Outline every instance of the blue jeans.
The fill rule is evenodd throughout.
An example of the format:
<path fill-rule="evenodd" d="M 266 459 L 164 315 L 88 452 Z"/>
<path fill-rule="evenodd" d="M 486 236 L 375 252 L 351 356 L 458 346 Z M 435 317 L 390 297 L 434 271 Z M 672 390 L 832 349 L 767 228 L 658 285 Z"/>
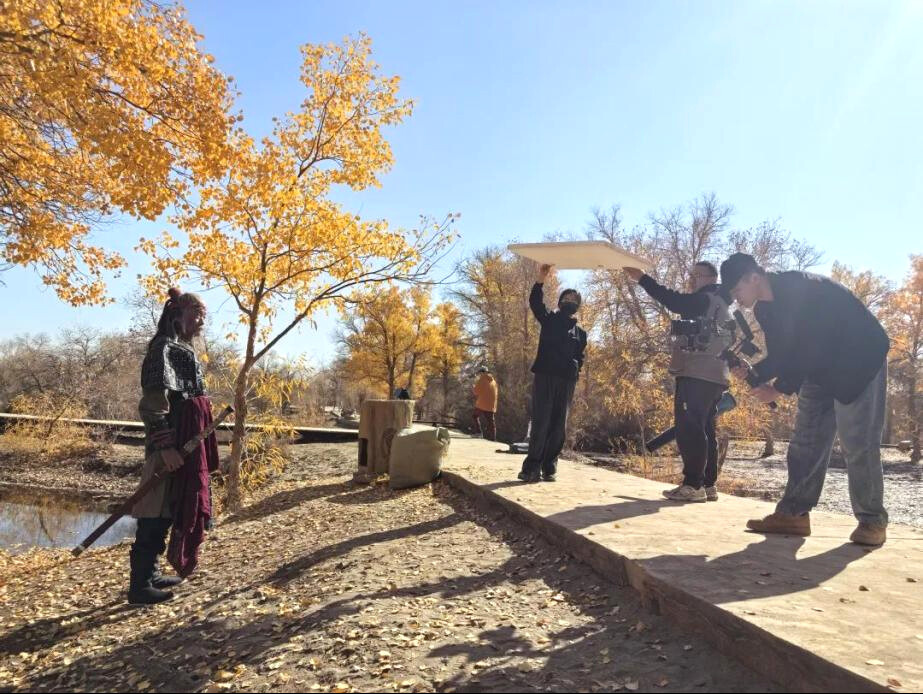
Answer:
<path fill-rule="evenodd" d="M 850 498 L 854 514 L 860 522 L 887 526 L 888 516 L 883 504 L 883 475 L 880 453 L 880 446 L 885 417 L 887 394 L 887 363 L 857 399 L 848 405 L 839 402 L 817 384 L 805 382 L 799 393 L 795 429 L 787 454 L 788 480 L 784 494 L 776 510 L 792 516 L 810 512 L 817 504 L 821 494 L 834 441 L 837 433 L 846 458 Z"/>

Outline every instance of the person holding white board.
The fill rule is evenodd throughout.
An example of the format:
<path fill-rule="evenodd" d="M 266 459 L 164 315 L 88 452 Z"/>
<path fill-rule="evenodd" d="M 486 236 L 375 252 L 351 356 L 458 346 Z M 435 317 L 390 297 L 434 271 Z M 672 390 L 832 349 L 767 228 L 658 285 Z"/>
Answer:
<path fill-rule="evenodd" d="M 529 297 L 530 306 L 541 327 L 537 357 L 532 367 L 534 378 L 532 401 L 532 422 L 528 453 L 518 479 L 527 483 L 555 480 L 557 461 L 566 440 L 566 423 L 579 373 L 583 365 L 588 334 L 579 326 L 575 317 L 583 300 L 577 290 L 567 289 L 560 294 L 557 311 L 549 311 L 544 303 L 543 286 L 552 269 L 551 265 L 543 263 Z"/>

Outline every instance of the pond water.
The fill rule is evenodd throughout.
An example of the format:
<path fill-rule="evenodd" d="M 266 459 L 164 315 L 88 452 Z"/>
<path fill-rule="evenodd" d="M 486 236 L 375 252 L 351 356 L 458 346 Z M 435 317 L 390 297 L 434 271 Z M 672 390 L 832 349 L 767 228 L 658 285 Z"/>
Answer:
<path fill-rule="evenodd" d="M 0 501 L 0 548 L 13 553 L 20 553 L 34 547 L 57 548 L 73 548 L 108 518 L 109 513 L 88 510 L 76 507 L 67 507 L 57 503 L 41 505 L 8 500 Z M 137 521 L 130 517 L 123 517 L 91 546 L 95 547 L 114 544 L 134 536 Z"/>

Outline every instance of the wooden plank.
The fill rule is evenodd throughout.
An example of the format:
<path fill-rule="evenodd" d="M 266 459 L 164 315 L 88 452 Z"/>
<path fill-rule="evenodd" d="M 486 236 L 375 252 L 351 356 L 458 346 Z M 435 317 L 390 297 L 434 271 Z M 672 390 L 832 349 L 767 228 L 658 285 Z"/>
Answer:
<path fill-rule="evenodd" d="M 119 429 L 131 431 L 144 431 L 144 422 L 125 420 L 103 420 L 72 418 L 56 418 L 37 415 L 6 413 L 0 413 L 0 423 L 5 422 L 9 423 L 20 421 L 51 422 L 55 421 L 89 427 L 96 427 L 108 429 Z M 294 426 L 292 428 L 302 442 L 322 442 L 355 441 L 358 437 L 358 430 L 329 427 L 316 427 Z M 229 431 L 233 429 L 233 422 L 224 422 L 217 428 L 224 431 Z M 260 430 L 268 428 L 264 425 L 256 424 L 249 424 L 245 427 L 249 430 Z"/>

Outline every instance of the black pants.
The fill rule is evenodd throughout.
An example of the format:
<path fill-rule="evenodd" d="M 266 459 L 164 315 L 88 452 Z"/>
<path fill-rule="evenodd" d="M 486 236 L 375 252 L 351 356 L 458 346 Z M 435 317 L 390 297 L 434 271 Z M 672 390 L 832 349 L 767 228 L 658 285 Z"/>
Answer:
<path fill-rule="evenodd" d="M 545 374 L 535 374 L 533 388 L 531 430 L 528 455 L 523 463 L 522 472 L 527 475 L 534 475 L 540 472 L 544 475 L 552 475 L 556 473 L 557 460 L 566 440 L 566 423 L 574 392 L 576 381 Z"/>
<path fill-rule="evenodd" d="M 475 426 L 475 432 L 483 435 L 486 433 L 486 437 L 490 440 L 496 440 L 496 421 L 494 412 L 475 408 L 473 415 L 473 419 Z M 487 423 L 486 432 L 481 423 L 482 417 Z"/>
<path fill-rule="evenodd" d="M 727 386 L 694 378 L 677 378 L 675 391 L 674 410 L 677 443 L 683 462 L 684 484 L 697 488 L 715 486 L 718 474 L 718 444 L 716 430 L 717 404 Z"/>

